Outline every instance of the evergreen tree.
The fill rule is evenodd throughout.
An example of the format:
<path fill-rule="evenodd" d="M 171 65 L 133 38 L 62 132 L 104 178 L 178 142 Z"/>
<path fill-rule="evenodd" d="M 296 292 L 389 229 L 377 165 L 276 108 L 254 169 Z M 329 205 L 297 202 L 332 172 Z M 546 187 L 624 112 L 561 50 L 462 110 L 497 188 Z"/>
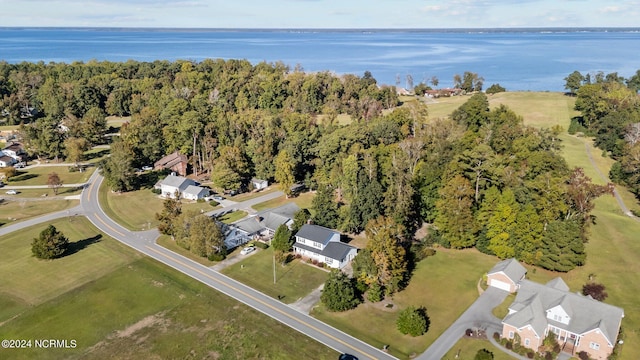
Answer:
<path fill-rule="evenodd" d="M 315 196 L 312 201 L 312 207 L 315 213 L 313 220 L 314 224 L 330 228 L 337 228 L 339 218 L 338 211 L 338 205 L 334 199 L 334 192 L 333 187 L 327 184 L 328 185 L 320 185 Z"/>
<path fill-rule="evenodd" d="M 163 203 L 163 209 L 161 213 L 156 213 L 156 219 L 160 221 L 160 224 L 158 225 L 158 229 L 162 234 L 175 236 L 173 222 L 182 212 L 181 203 L 179 199 L 175 198 L 167 197 Z"/>
<path fill-rule="evenodd" d="M 320 300 L 329 311 L 346 311 L 354 308 L 361 302 L 357 295 L 354 282 L 344 273 L 338 270 L 333 270 L 325 283 L 323 291 Z"/>
<path fill-rule="evenodd" d="M 286 224 L 282 224 L 277 228 L 273 238 L 271 241 L 271 245 L 276 253 L 277 257 L 280 262 L 284 262 L 286 260 L 286 256 L 284 254 L 288 253 L 291 249 L 293 245 L 293 239 L 292 233 L 289 229 Z"/>
<path fill-rule="evenodd" d="M 124 191 L 130 191 L 135 188 L 137 178 L 134 172 L 133 164 L 134 154 L 130 147 L 122 140 L 116 139 L 111 145 L 111 156 L 104 160 L 101 167 L 101 174 L 105 177 L 105 181 L 113 191 L 121 192 Z"/>
<path fill-rule="evenodd" d="M 398 330 L 403 334 L 408 334 L 414 337 L 422 335 L 427 332 L 430 324 L 429 319 L 424 308 L 417 308 L 410 306 L 399 313 L 396 323 Z"/>
<path fill-rule="evenodd" d="M 435 220 L 435 224 L 445 240 L 450 243 L 452 248 L 466 248 L 474 245 L 475 241 L 476 226 L 472 208 L 474 191 L 469 181 L 460 175 L 456 175 L 454 178 L 447 182 L 445 186 L 440 189 L 440 200 L 436 201 L 436 206 L 438 214 Z"/>
<path fill-rule="evenodd" d="M 292 195 L 291 187 L 295 184 L 294 168 L 294 161 L 291 155 L 285 150 L 281 150 L 278 154 L 275 160 L 275 180 L 281 185 L 281 189 L 286 195 L 288 197 Z"/>
<path fill-rule="evenodd" d="M 377 267 L 378 282 L 385 287 L 387 293 L 391 294 L 400 290 L 405 286 L 409 276 L 406 250 L 403 245 L 403 238 L 404 230 L 402 226 L 396 223 L 393 219 L 385 217 L 379 217 L 379 218 L 369 221 L 365 229 L 365 232 L 368 240 L 367 249 L 371 252 L 371 256 Z"/>
<path fill-rule="evenodd" d="M 53 225 L 50 225 L 42 231 L 37 238 L 34 238 L 32 242 L 32 255 L 41 259 L 52 259 L 61 257 L 67 249 L 69 244 L 68 238 L 65 237 L 64 234 L 57 230 Z"/>
<path fill-rule="evenodd" d="M 311 215 L 308 209 L 302 209 L 298 211 L 294 214 L 294 216 L 293 223 L 291 227 L 291 232 L 292 234 L 296 234 L 302 226 L 306 224 L 311 218 Z"/>
<path fill-rule="evenodd" d="M 568 272 L 577 266 L 580 266 L 584 264 L 586 257 L 584 244 L 581 235 L 581 229 L 579 224 L 574 221 L 553 221 L 549 223 L 542 239 L 542 254 L 538 263 L 539 266 L 554 271 Z"/>

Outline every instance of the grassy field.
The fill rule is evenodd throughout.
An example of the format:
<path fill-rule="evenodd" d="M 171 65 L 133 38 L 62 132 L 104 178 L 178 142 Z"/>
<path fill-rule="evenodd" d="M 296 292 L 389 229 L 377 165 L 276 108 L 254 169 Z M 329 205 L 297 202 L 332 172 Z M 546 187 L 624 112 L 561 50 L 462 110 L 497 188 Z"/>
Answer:
<path fill-rule="evenodd" d="M 217 219 L 224 223 L 229 224 L 230 224 L 243 218 L 247 216 L 247 211 L 237 210 L 226 214 L 219 218 Z"/>
<path fill-rule="evenodd" d="M 204 257 L 197 256 L 189 251 L 176 244 L 175 240 L 172 240 L 170 236 L 166 235 L 161 235 L 157 240 L 157 244 L 164 247 L 169 250 L 188 258 L 203 265 L 208 267 L 213 266 L 217 262 L 211 261 Z"/>
<path fill-rule="evenodd" d="M 287 198 L 284 196 L 257 204 L 251 207 L 256 211 L 260 211 L 277 207 L 281 206 L 288 203 L 293 202 L 297 204 L 301 208 L 310 209 L 312 204 L 312 200 L 315 195 L 315 192 L 306 192 L 302 193 L 295 197 Z"/>
<path fill-rule="evenodd" d="M 6 201 L 0 202 L 0 224 L 4 224 L 10 222 L 15 222 L 66 209 L 73 207 L 79 204 L 79 200 L 47 200 L 45 201 Z"/>
<path fill-rule="evenodd" d="M 83 183 L 88 180 L 95 170 L 95 167 L 88 167 L 84 172 L 70 172 L 68 166 L 38 166 L 25 170 L 19 170 L 18 175 L 9 179 L 8 185 L 18 186 L 37 185 L 47 185 L 48 175 L 53 172 L 57 173 L 63 184 L 72 184 Z"/>
<path fill-rule="evenodd" d="M 3 253 L 3 260 L 0 264 L 0 294 L 14 300 L 18 299 L 25 306 L 33 306 L 52 299 L 72 289 L 79 287 L 139 258 L 137 254 L 127 250 L 124 245 L 106 237 L 101 233 L 84 217 L 75 217 L 56 220 L 52 224 L 69 238 L 75 252 L 62 258 L 50 261 L 35 259 L 31 253 L 31 242 L 48 224 L 43 224 L 4 236 L 0 238 L 0 247 Z M 1 313 L 0 322 L 16 313 Z"/>
<path fill-rule="evenodd" d="M 152 193 L 149 189 L 145 189 L 122 193 L 115 193 L 110 191 L 106 184 L 102 184 L 100 191 L 100 204 L 107 215 L 124 227 L 130 230 L 144 230 L 155 227 L 159 224 L 154 215 L 162 211 L 164 199 L 160 198 L 157 194 Z M 182 208 L 183 211 L 193 210 L 198 211 L 212 211 L 214 208 L 206 202 L 189 202 L 183 201 Z"/>
<path fill-rule="evenodd" d="M 79 195 L 83 189 L 79 187 L 59 187 L 58 190 L 58 195 L 54 195 L 53 189 L 49 188 L 25 189 L 18 189 L 16 195 L 7 195 L 6 197 L 14 198 L 18 199 L 25 198 L 39 198 L 46 197 L 47 199 L 51 199 L 64 200 L 64 197 L 68 196 Z"/>
<path fill-rule="evenodd" d="M 292 303 L 307 295 L 313 290 L 325 282 L 328 276 L 328 272 L 299 260 L 295 260 L 284 266 L 277 263 L 275 267 L 276 275 L 276 282 L 274 285 L 273 266 L 273 251 L 270 247 L 269 249 L 259 249 L 253 254 L 248 256 L 243 260 L 227 267 L 221 272 L 243 283 L 268 295 L 281 300 L 286 303 Z"/>
<path fill-rule="evenodd" d="M 4 339 L 57 339 L 76 340 L 76 349 L 20 349 L 2 350 L 2 357 L 14 359 L 49 359 L 76 358 L 99 359 L 111 358 L 164 359 L 297 359 L 313 354 L 313 359 L 336 359 L 338 354 L 322 345 L 194 280 L 148 258 L 144 258 L 120 267 L 95 280 L 67 292 L 45 303 L 26 309 L 17 317 L 0 326 L 0 337 Z"/>
<path fill-rule="evenodd" d="M 407 359 L 422 352 L 443 332 L 474 302 L 478 295 L 476 284 L 489 269 L 497 262 L 496 258 L 471 250 L 458 251 L 438 249 L 437 254 L 420 262 L 414 272 L 409 286 L 401 292 L 394 295 L 392 299 L 386 299 L 380 304 L 365 303 L 350 311 L 342 313 L 330 313 L 320 306 L 315 308 L 312 315 L 353 335 L 379 348 L 386 344 L 390 345 L 389 349 L 392 354 L 402 359 Z M 402 335 L 396 328 L 395 324 L 399 310 L 411 305 L 416 306 L 424 306 L 430 319 L 430 327 L 425 335 L 417 337 Z M 395 304 L 391 309 L 384 307 L 388 303 Z"/>

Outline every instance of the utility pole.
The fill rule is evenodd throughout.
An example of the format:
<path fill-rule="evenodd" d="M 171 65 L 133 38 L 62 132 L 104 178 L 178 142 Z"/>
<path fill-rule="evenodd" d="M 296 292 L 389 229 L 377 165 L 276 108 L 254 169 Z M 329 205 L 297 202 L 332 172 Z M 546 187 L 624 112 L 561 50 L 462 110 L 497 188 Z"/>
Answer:
<path fill-rule="evenodd" d="M 275 285 L 276 283 L 276 272 L 275 255 L 275 250 L 273 250 L 273 279 Z"/>

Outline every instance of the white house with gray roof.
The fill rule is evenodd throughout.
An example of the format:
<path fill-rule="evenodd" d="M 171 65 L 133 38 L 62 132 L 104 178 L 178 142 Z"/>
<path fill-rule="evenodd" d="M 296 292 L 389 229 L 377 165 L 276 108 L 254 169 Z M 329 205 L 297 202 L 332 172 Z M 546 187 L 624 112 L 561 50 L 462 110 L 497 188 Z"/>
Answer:
<path fill-rule="evenodd" d="M 205 188 L 196 185 L 194 180 L 172 174 L 157 183 L 154 187 L 160 189 L 162 197 L 167 197 L 174 198 L 177 193 L 181 198 L 191 200 L 197 200 L 205 198 L 209 195 L 209 190 Z"/>
<path fill-rule="evenodd" d="M 563 352 L 574 355 L 582 351 L 588 352 L 590 359 L 606 359 L 612 352 L 617 340 L 624 312 L 621 308 L 597 301 L 588 296 L 570 292 L 569 288 L 563 280 L 558 277 L 543 285 L 525 279 L 520 281 L 516 298 L 510 306 L 508 315 L 502 321 L 503 327 L 502 336 L 509 339 L 519 339 L 521 345 L 531 349 L 537 351 L 549 333 L 554 333 Z"/>
<path fill-rule="evenodd" d="M 341 269 L 349 263 L 357 254 L 357 248 L 341 242 L 340 239 L 340 233 L 321 226 L 306 224 L 295 234 L 296 241 L 293 246 L 294 253 L 299 254 L 304 257 L 312 259 L 325 264 L 332 268 Z"/>

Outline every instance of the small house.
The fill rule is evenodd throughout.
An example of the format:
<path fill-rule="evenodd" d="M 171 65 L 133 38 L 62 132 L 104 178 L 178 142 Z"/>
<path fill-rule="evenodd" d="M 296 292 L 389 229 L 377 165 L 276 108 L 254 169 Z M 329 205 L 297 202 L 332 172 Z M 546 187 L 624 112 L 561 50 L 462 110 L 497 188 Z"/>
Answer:
<path fill-rule="evenodd" d="M 158 182 L 154 187 L 161 191 L 161 196 L 173 198 L 177 195 L 181 198 L 189 200 L 196 200 L 203 199 L 209 195 L 209 189 L 198 186 L 197 185 L 194 180 L 171 174 L 166 177 L 166 178 Z"/>
<path fill-rule="evenodd" d="M 517 291 L 520 281 L 524 279 L 527 270 L 514 258 L 510 258 L 502 261 L 495 265 L 487 274 L 487 285 L 494 287 L 513 293 Z"/>
<path fill-rule="evenodd" d="M 267 180 L 258 179 L 256 178 L 252 178 L 251 181 L 252 187 L 256 190 L 261 190 L 267 188 L 269 184 Z"/>
<path fill-rule="evenodd" d="M 154 170 L 160 170 L 167 169 L 177 173 L 182 176 L 187 176 L 187 171 L 188 161 L 187 156 L 183 155 L 176 151 L 173 153 L 166 156 L 159 160 L 154 163 Z"/>

